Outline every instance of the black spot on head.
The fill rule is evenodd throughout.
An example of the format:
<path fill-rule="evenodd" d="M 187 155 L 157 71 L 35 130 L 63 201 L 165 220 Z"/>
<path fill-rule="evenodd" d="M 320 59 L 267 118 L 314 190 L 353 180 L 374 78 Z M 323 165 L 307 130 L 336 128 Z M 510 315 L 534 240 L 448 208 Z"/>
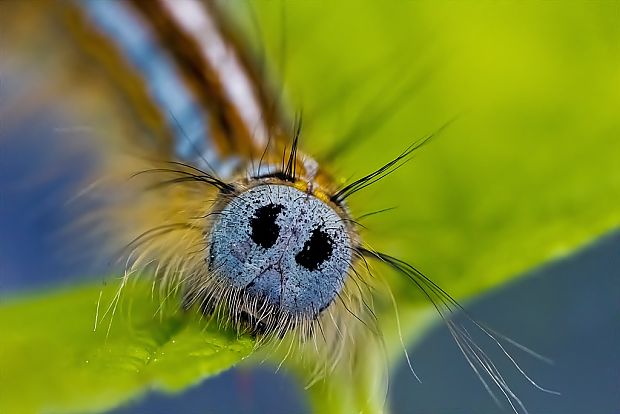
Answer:
<path fill-rule="evenodd" d="M 256 244 L 266 249 L 272 247 L 276 242 L 279 236 L 280 226 L 275 223 L 276 219 L 284 206 L 271 203 L 255 210 L 254 214 L 250 221 L 251 231 L 251 238 Z"/>
<path fill-rule="evenodd" d="M 329 235 L 319 228 L 314 228 L 310 237 L 304 244 L 303 249 L 296 255 L 295 259 L 298 264 L 307 269 L 313 271 L 317 269 L 321 263 L 330 258 L 333 250 L 333 242 Z"/>

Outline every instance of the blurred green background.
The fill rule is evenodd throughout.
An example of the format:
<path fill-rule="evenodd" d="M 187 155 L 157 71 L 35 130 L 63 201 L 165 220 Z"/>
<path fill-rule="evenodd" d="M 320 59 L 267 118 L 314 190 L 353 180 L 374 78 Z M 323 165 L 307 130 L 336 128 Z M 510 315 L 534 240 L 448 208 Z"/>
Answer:
<path fill-rule="evenodd" d="M 618 2 L 474 2 L 340 2 L 334 4 L 316 1 L 286 2 L 282 12 L 282 2 L 255 2 L 269 54 L 278 62 L 279 39 L 285 32 L 286 46 L 284 74 L 294 107 L 301 107 L 308 124 L 304 135 L 306 146 L 317 154 L 345 136 L 354 142 L 350 151 L 332 163 L 342 175 L 361 174 L 387 161 L 412 141 L 435 131 L 456 116 L 455 120 L 404 169 L 350 201 L 356 212 L 395 206 L 399 209 L 375 219 L 367 236 L 376 247 L 413 261 L 458 296 L 472 294 L 541 262 L 562 255 L 619 224 L 620 176 L 620 35 Z"/>

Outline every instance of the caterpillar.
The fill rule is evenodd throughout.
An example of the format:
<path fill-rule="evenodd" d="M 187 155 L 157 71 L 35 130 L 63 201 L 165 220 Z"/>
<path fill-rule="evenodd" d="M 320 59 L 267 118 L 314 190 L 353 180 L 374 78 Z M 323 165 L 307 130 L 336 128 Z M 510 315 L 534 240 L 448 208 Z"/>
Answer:
<path fill-rule="evenodd" d="M 403 276 L 430 302 L 447 326 L 463 354 L 487 389 L 494 385 L 516 412 L 527 411 L 494 364 L 465 328 L 452 320 L 450 315 L 466 311 L 448 293 L 411 264 L 366 245 L 363 235 L 364 229 L 347 203 L 349 197 L 375 184 L 405 164 L 433 135 L 417 140 L 379 168 L 355 180 L 340 183 L 325 165 L 300 148 L 305 141 L 301 114 L 291 120 L 272 87 L 216 3 L 190 0 L 125 1 L 121 2 L 83 1 L 52 7 L 65 29 L 57 35 L 77 48 L 69 53 L 84 54 L 98 68 L 101 84 L 111 88 L 119 103 L 113 113 L 129 125 L 120 135 L 132 137 L 126 154 L 107 158 L 106 171 L 117 179 L 119 199 L 94 218 L 105 227 L 115 224 L 122 230 L 127 260 L 124 284 L 136 273 L 151 270 L 163 298 L 181 295 L 181 306 L 189 311 L 195 307 L 206 316 L 216 315 L 240 331 L 257 337 L 260 344 L 290 340 L 287 355 L 309 345 L 324 360 L 317 368 L 317 376 L 326 375 L 343 362 L 345 350 L 354 349 L 369 336 L 378 337 L 372 301 L 383 284 L 376 267 L 385 267 Z M 501 343 L 515 343 L 468 316 L 470 325 L 490 338 L 533 385 L 542 389 L 523 371 Z M 79 65 L 65 77 L 69 83 L 80 81 Z M 106 105 L 85 92 L 89 105 Z M 360 364 L 360 356 L 349 352 L 349 364 Z"/>

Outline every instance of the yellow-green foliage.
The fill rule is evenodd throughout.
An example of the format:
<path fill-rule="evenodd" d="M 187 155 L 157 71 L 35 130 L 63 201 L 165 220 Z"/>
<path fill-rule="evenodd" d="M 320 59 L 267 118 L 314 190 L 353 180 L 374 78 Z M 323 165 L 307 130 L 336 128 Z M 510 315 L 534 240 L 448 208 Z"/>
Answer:
<path fill-rule="evenodd" d="M 153 296 L 149 283 L 130 284 L 125 287 L 114 316 L 111 322 L 112 309 L 103 317 L 119 287 L 119 283 L 112 283 L 108 286 L 88 286 L 4 303 L 0 309 L 0 325 L 2 329 L 0 344 L 0 413 L 83 412 L 100 411 L 114 406 L 149 389 L 156 389 L 170 392 L 183 389 L 208 376 L 216 374 L 247 357 L 253 351 L 254 341 L 218 328 L 215 323 L 207 325 L 205 321 L 178 310 L 177 302 L 166 305 L 160 309 L 160 299 Z"/>

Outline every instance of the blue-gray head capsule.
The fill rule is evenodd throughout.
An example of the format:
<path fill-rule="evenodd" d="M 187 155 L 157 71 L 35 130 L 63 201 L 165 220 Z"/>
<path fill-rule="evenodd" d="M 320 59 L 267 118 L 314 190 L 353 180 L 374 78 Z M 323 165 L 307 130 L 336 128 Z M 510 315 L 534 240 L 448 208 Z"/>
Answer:
<path fill-rule="evenodd" d="M 314 319 L 337 298 L 345 283 L 351 263 L 351 241 L 345 220 L 330 206 L 314 196 L 287 185 L 275 184 L 263 184 L 252 188 L 235 197 L 224 208 L 212 228 L 210 239 L 209 269 L 219 282 L 244 293 L 259 304 L 266 304 L 284 316 L 296 319 Z"/>

